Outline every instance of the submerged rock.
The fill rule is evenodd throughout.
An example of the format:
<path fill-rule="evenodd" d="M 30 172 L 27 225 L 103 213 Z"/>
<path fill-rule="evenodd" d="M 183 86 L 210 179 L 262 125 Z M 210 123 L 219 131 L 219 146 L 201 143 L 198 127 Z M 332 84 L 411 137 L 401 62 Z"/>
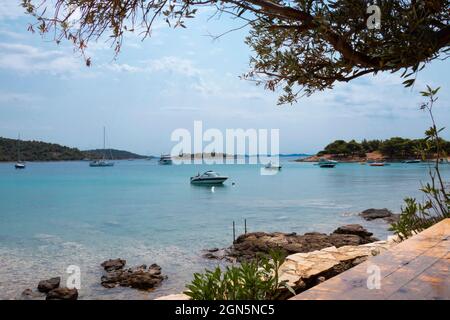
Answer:
<path fill-rule="evenodd" d="M 101 277 L 101 285 L 106 288 L 113 288 L 117 286 L 122 286 L 134 288 L 144 290 L 149 290 L 154 288 L 160 285 L 163 280 L 168 277 L 161 275 L 161 268 L 158 264 L 153 264 L 147 268 L 147 266 L 143 265 L 136 267 L 125 269 L 123 267 L 114 269 L 112 268 L 106 269 L 107 273 Z"/>
<path fill-rule="evenodd" d="M 336 229 L 333 233 L 338 234 L 351 234 L 359 236 L 365 238 L 369 238 L 374 234 L 370 232 L 369 232 L 359 224 L 348 224 L 350 225 L 345 225 L 340 227 Z"/>
<path fill-rule="evenodd" d="M 382 219 L 390 223 L 398 221 L 400 215 L 392 213 L 391 211 L 385 208 L 381 209 L 377 209 L 371 208 L 361 212 L 359 215 L 366 220 L 369 221 L 377 219 Z"/>
<path fill-rule="evenodd" d="M 38 288 L 38 291 L 45 293 L 49 292 L 50 291 L 59 287 L 60 283 L 60 277 L 56 277 L 49 279 L 40 281 L 37 288 Z"/>
<path fill-rule="evenodd" d="M 106 271 L 118 270 L 123 268 L 125 266 L 126 262 L 127 261 L 119 258 L 117 259 L 111 259 L 103 262 L 101 265 Z"/>
<path fill-rule="evenodd" d="M 259 254 L 268 254 L 272 249 L 284 251 L 286 255 L 297 253 L 309 252 L 329 247 L 339 247 L 351 245 L 359 245 L 377 241 L 378 239 L 374 238 L 371 233 L 359 225 L 347 225 L 339 228 L 329 235 L 315 232 L 298 235 L 295 233 L 286 233 L 276 232 L 272 233 L 258 232 L 249 233 L 239 236 L 231 247 L 220 250 L 207 251 L 204 255 L 205 258 L 212 259 L 221 259 L 242 261 L 255 258 Z"/>
<path fill-rule="evenodd" d="M 47 293 L 46 300 L 77 300 L 78 296 L 78 290 L 75 288 L 71 289 L 67 288 L 57 288 L 52 290 Z"/>
<path fill-rule="evenodd" d="M 37 292 L 29 288 L 26 288 L 21 294 L 19 299 L 26 300 L 43 299 L 41 298 L 45 297 L 45 293 Z"/>

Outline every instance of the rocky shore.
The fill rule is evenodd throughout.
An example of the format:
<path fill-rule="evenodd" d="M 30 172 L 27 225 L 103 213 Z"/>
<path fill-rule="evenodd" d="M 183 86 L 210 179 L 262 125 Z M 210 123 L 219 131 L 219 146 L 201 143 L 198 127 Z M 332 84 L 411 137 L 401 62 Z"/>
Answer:
<path fill-rule="evenodd" d="M 233 263 L 246 261 L 256 258 L 259 254 L 267 255 L 273 250 L 282 251 L 287 257 L 279 270 L 280 280 L 285 281 L 299 293 L 364 261 L 371 256 L 379 254 L 397 243 L 393 240 L 381 241 L 359 224 L 349 224 L 339 227 L 329 234 L 316 232 L 311 232 L 303 234 L 276 232 L 254 232 L 241 235 L 235 240 L 232 246 L 223 249 L 215 248 L 207 250 L 203 253 L 204 258 L 220 260 Z M 160 286 L 167 276 L 163 275 L 158 264 L 142 265 L 126 268 L 126 260 L 118 258 L 104 261 L 100 264 L 104 271 L 100 279 L 100 285 L 107 289 L 122 286 L 147 291 L 153 290 Z M 74 288 L 60 287 L 61 277 L 55 277 L 39 281 L 37 290 L 27 289 L 21 294 L 22 299 L 73 300 L 78 299 L 78 290 Z M 387 209 L 378 209 L 370 208 L 359 213 L 360 217 L 368 221 L 381 219 L 388 223 L 398 220 L 400 214 L 395 214 Z M 189 299 L 184 294 L 168 295 L 159 299 Z M 286 291 L 285 294 L 287 298 L 291 294 Z"/>
<path fill-rule="evenodd" d="M 355 155 L 353 156 L 343 156 L 331 154 L 315 155 L 304 158 L 301 158 L 294 161 L 298 162 L 318 162 L 321 158 L 329 160 L 335 160 L 341 162 L 349 162 L 351 163 L 356 162 L 377 161 L 381 161 L 388 160 L 379 152 L 369 152 L 371 153 L 366 153 L 363 157 Z"/>
<path fill-rule="evenodd" d="M 358 224 L 352 224 L 339 227 L 329 235 L 320 233 L 308 233 L 301 235 L 281 233 L 268 233 L 258 232 L 240 236 L 231 248 L 208 250 L 204 257 L 211 259 L 225 259 L 229 261 L 241 261 L 254 258 L 257 254 L 265 253 L 274 248 L 285 251 L 288 255 L 278 271 L 280 281 L 284 281 L 298 294 L 363 262 L 369 258 L 380 254 L 390 249 L 398 243 L 398 239 L 394 235 L 383 241 L 374 238 L 371 233 Z M 157 300 L 190 300 L 189 296 L 181 293 L 161 297 Z M 281 298 L 286 299 L 292 296 L 291 292 L 286 289 L 282 289 Z"/>
<path fill-rule="evenodd" d="M 106 288 L 113 288 L 119 286 L 129 287 L 144 290 L 151 290 L 159 286 L 163 280 L 168 277 L 161 274 L 161 268 L 158 264 L 153 264 L 148 267 L 145 265 L 124 269 L 126 262 L 125 260 L 118 258 L 120 259 L 113 259 L 105 261 L 101 264 L 106 273 L 101 278 L 101 285 Z"/>
<path fill-rule="evenodd" d="M 288 233 L 276 232 L 272 233 L 260 232 L 254 232 L 241 235 L 236 239 L 232 246 L 222 249 L 214 248 L 205 251 L 204 257 L 210 259 L 216 259 L 237 262 L 253 259 L 259 254 L 267 254 L 272 250 L 282 250 L 286 255 L 309 252 L 329 247 L 339 247 L 351 245 L 354 246 L 378 241 L 377 238 L 372 237 L 373 234 L 369 232 L 361 226 L 356 224 L 341 226 L 329 234 L 314 232 L 298 235 L 295 233 Z"/>

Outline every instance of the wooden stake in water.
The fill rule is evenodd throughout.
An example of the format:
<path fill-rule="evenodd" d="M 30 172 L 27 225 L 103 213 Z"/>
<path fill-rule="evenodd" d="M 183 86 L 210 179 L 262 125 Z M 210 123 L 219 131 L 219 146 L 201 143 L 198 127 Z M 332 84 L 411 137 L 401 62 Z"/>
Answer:
<path fill-rule="evenodd" d="M 233 219 L 233 244 L 235 241 L 235 222 Z"/>

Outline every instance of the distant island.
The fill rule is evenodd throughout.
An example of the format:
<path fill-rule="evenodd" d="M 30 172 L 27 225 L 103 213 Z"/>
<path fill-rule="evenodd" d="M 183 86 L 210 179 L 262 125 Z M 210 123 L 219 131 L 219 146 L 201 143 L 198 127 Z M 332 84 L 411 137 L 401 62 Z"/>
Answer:
<path fill-rule="evenodd" d="M 38 141 L 20 141 L 20 148 L 21 160 L 26 161 L 64 161 L 85 160 L 102 158 L 105 151 L 108 156 L 112 155 L 112 158 L 116 160 L 131 159 L 140 159 L 153 158 L 150 156 L 145 156 L 126 151 L 113 149 L 107 149 L 104 151 L 100 149 L 82 151 L 76 148 L 73 148 L 57 144 Z M 0 162 L 8 162 L 17 161 L 18 144 L 16 139 L 12 139 L 0 137 Z"/>
<path fill-rule="evenodd" d="M 410 159 L 420 159 L 421 155 L 417 150 L 425 143 L 425 139 L 412 139 L 397 137 L 393 137 L 386 140 L 367 140 L 365 139 L 360 142 L 353 140 L 347 142 L 343 140 L 336 140 L 326 146 L 323 150 L 312 156 L 296 160 L 300 162 L 313 162 L 317 161 L 321 158 L 336 160 L 343 162 L 378 161 L 398 161 Z M 450 142 L 442 139 L 442 146 L 446 153 L 450 155 Z M 433 158 L 433 153 L 427 156 Z"/>

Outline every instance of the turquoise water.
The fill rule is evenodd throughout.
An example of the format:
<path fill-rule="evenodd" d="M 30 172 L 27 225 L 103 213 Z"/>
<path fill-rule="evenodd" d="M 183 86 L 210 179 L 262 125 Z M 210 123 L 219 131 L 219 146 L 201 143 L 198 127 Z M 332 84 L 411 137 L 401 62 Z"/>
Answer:
<path fill-rule="evenodd" d="M 228 246 L 232 240 L 232 220 L 236 221 L 237 233 L 243 233 L 243 220 L 247 219 L 248 231 L 279 231 L 303 233 L 310 231 L 332 232 L 339 225 L 350 223 L 361 223 L 381 239 L 388 235 L 387 226 L 383 221 L 366 222 L 356 215 L 359 211 L 369 208 L 387 208 L 398 212 L 405 196 L 419 196 L 420 182 L 427 181 L 427 166 L 423 164 L 394 164 L 384 167 L 371 167 L 358 164 L 339 164 L 335 169 L 322 169 L 310 163 L 295 163 L 283 158 L 283 169 L 279 174 L 271 176 L 260 175 L 260 165 L 185 165 L 161 166 L 155 161 L 120 161 L 112 168 L 90 168 L 87 162 L 28 163 L 27 170 L 15 170 L 9 162 L 0 165 L 0 299 L 14 298 L 27 287 L 34 288 L 39 280 L 57 275 L 65 277 L 65 269 L 70 264 L 80 265 L 82 273 L 82 286 L 80 298 L 151 298 L 160 295 L 182 291 L 194 271 L 199 271 L 215 263 L 201 258 L 201 249 Z M 158 263 L 169 277 L 162 287 L 150 294 L 130 289 L 105 289 L 100 286 L 101 269 L 99 265 L 103 260 L 116 257 L 126 258 L 129 264 Z M 190 185 L 188 177 L 210 168 L 230 177 L 224 187 L 216 187 L 213 193 L 209 187 Z M 450 166 L 443 166 L 443 175 L 449 180 Z"/>

